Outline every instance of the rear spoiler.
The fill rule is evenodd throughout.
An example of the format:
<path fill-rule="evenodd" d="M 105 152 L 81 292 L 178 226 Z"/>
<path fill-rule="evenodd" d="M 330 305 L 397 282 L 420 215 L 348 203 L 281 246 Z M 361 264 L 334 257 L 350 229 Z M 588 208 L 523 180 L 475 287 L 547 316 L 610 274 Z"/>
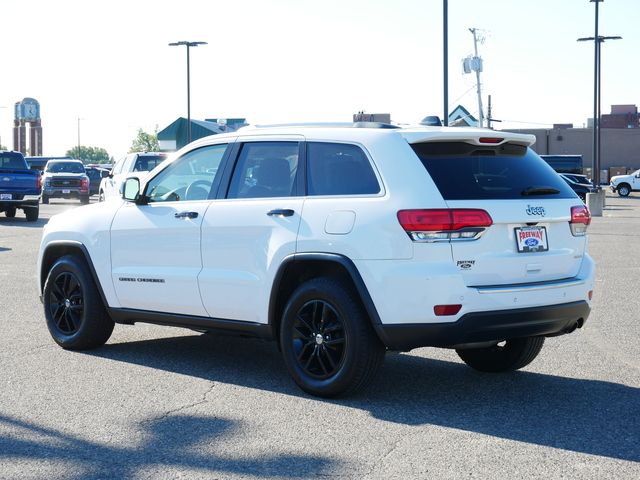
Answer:
<path fill-rule="evenodd" d="M 428 142 L 462 142 L 480 146 L 492 145 L 496 146 L 506 143 L 511 143 L 526 146 L 531 146 L 535 143 L 536 139 L 535 135 L 524 134 L 480 129 L 472 129 L 462 128 L 458 129 L 444 128 L 443 129 L 429 130 L 416 129 L 398 130 L 398 133 L 404 137 L 409 144 Z"/>

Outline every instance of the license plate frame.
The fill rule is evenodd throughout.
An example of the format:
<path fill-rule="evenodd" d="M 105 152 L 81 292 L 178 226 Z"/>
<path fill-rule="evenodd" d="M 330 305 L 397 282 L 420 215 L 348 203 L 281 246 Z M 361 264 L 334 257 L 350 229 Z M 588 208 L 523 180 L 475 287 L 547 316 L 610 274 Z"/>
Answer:
<path fill-rule="evenodd" d="M 1 193 L 0 196 L 0 200 L 11 200 L 13 199 L 13 195 L 10 193 Z"/>
<path fill-rule="evenodd" d="M 62 192 L 64 194 L 70 194 L 71 192 L 71 190 L 69 189 L 63 189 Z"/>
<path fill-rule="evenodd" d="M 518 253 L 530 253 L 545 252 L 549 250 L 549 245 L 546 227 L 542 226 L 524 226 L 514 228 L 515 234 L 516 245 Z"/>

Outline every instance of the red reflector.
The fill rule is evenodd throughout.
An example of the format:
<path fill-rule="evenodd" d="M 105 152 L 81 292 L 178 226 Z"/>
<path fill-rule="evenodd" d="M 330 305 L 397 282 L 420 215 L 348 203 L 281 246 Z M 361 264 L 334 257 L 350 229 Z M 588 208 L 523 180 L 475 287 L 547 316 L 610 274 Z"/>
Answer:
<path fill-rule="evenodd" d="M 583 206 L 575 206 L 571 207 L 571 223 L 580 223 L 586 225 L 590 225 L 591 219 L 591 215 L 589 210 L 586 206 L 582 205 Z"/>
<path fill-rule="evenodd" d="M 421 209 L 419 210 L 400 210 L 397 215 L 399 222 L 406 231 L 448 231 L 457 230 L 468 227 L 490 227 L 493 223 L 492 218 L 485 210 L 479 209 Z"/>
<path fill-rule="evenodd" d="M 434 312 L 436 316 L 443 316 L 454 315 L 458 313 L 461 309 L 462 305 L 460 304 L 453 304 L 449 305 L 434 305 Z"/>
<path fill-rule="evenodd" d="M 489 137 L 483 137 L 479 138 L 479 143 L 496 144 L 500 143 L 504 140 L 503 138 Z"/>

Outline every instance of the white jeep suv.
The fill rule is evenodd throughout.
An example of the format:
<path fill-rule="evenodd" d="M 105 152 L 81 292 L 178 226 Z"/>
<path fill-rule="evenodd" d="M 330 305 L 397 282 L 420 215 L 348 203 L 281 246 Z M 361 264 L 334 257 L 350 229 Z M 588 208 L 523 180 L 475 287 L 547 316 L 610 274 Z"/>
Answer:
<path fill-rule="evenodd" d="M 38 262 L 39 282 L 47 325 L 54 340 L 66 349 L 88 349 L 106 343 L 116 323 L 146 322 L 185 327 L 201 331 L 225 331 L 277 340 L 292 378 L 305 391 L 323 397 L 356 391 L 374 377 L 387 349 L 405 351 L 424 346 L 454 348 L 465 363 L 480 371 L 499 372 L 523 368 L 537 356 L 546 337 L 564 334 L 583 326 L 589 314 L 594 280 L 594 262 L 587 253 L 586 231 L 591 219 L 588 209 L 560 177 L 530 149 L 534 136 L 467 128 L 392 128 L 385 125 L 255 127 L 205 138 L 182 148 L 143 179 L 128 178 L 124 186 L 123 201 L 95 204 L 55 216 L 44 229 Z"/>

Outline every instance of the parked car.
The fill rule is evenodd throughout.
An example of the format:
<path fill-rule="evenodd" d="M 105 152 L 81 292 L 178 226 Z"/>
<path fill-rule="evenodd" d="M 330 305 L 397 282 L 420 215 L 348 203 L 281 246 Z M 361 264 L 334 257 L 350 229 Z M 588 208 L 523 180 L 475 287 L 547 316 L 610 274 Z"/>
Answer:
<path fill-rule="evenodd" d="M 567 183 L 570 187 L 578 196 L 583 202 L 586 202 L 586 194 L 595 192 L 596 189 L 586 176 L 582 175 L 572 174 L 559 174 Z"/>
<path fill-rule="evenodd" d="M 51 198 L 79 199 L 82 204 L 89 204 L 89 179 L 85 172 L 83 163 L 79 160 L 51 160 L 46 163 L 45 169 L 42 175 L 42 203 L 47 204 Z"/>
<path fill-rule="evenodd" d="M 120 199 L 122 192 L 122 186 L 126 178 L 132 174 L 137 174 L 141 179 L 148 172 L 164 161 L 167 155 L 165 153 L 151 152 L 143 152 L 141 153 L 131 153 L 117 161 L 108 176 L 101 181 L 99 189 L 99 201 L 103 201 L 111 199 Z"/>
<path fill-rule="evenodd" d="M 629 195 L 632 192 L 640 191 L 640 170 L 637 170 L 632 173 L 628 175 L 619 175 L 611 177 L 610 182 L 610 187 L 613 192 L 617 192 L 620 196 L 625 197 Z"/>
<path fill-rule="evenodd" d="M 89 179 L 89 189 L 90 195 L 95 195 L 99 193 L 99 189 L 102 179 L 108 177 L 110 170 L 100 166 L 88 165 L 85 168 L 85 172 Z"/>
<path fill-rule="evenodd" d="M 596 266 L 588 253 L 586 232 L 591 220 L 589 210 L 563 180 L 530 148 L 535 136 L 470 128 L 353 128 L 349 126 L 289 126 L 254 128 L 207 137 L 189 144 L 142 179 L 133 176 L 125 181 L 122 202 L 106 202 L 54 216 L 44 228 L 37 269 L 47 325 L 54 340 L 65 349 L 78 350 L 100 346 L 108 340 L 116 323 L 146 322 L 185 327 L 200 331 L 223 331 L 277 340 L 290 375 L 304 391 L 323 397 L 351 393 L 366 385 L 376 374 L 387 350 L 405 351 L 424 346 L 454 348 L 465 364 L 484 372 L 502 372 L 525 368 L 539 353 L 546 338 L 569 333 L 583 326 L 589 314 Z"/>
<path fill-rule="evenodd" d="M 30 169 L 21 152 L 10 151 L 0 151 L 0 212 L 4 212 L 5 216 L 11 218 L 15 217 L 17 209 L 21 209 L 24 213 L 27 221 L 32 222 L 37 221 L 39 216 L 39 206 L 41 183 L 40 173 Z"/>

